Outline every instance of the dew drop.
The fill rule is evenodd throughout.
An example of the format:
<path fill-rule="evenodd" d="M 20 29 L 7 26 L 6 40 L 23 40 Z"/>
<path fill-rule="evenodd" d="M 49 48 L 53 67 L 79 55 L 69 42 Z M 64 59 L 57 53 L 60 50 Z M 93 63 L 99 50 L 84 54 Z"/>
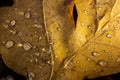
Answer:
<path fill-rule="evenodd" d="M 93 27 L 90 25 L 86 26 L 90 29 Z"/>
<path fill-rule="evenodd" d="M 107 38 L 111 38 L 111 35 L 109 34 L 106 35 Z"/>
<path fill-rule="evenodd" d="M 98 10 L 101 10 L 103 8 L 99 7 L 98 6 Z"/>
<path fill-rule="evenodd" d="M 23 46 L 24 50 L 27 51 L 31 49 L 32 47 L 33 46 L 29 43 L 24 43 Z"/>
<path fill-rule="evenodd" d="M 6 30 L 9 26 L 4 24 L 3 26 Z"/>
<path fill-rule="evenodd" d="M 32 25 L 37 28 L 42 28 L 42 25 L 34 24 L 36 25 Z"/>
<path fill-rule="evenodd" d="M 60 31 L 61 31 L 61 27 L 57 27 L 57 30 Z"/>
<path fill-rule="evenodd" d="M 43 51 L 41 52 L 45 52 L 45 48 L 40 49 Z"/>
<path fill-rule="evenodd" d="M 51 42 L 48 44 L 53 45 L 54 45 L 54 42 Z"/>
<path fill-rule="evenodd" d="M 37 57 L 35 60 L 36 64 L 38 61 Z"/>
<path fill-rule="evenodd" d="M 16 25 L 16 21 L 15 20 L 11 20 L 10 22 L 10 26 L 15 26 Z"/>
<path fill-rule="evenodd" d="M 28 75 L 28 80 L 33 80 L 34 77 L 35 79 L 35 74 L 32 72 L 31 71 Z"/>
<path fill-rule="evenodd" d="M 105 26 L 104 30 L 108 29 L 109 27 L 110 29 L 110 24 L 109 24 Z"/>
<path fill-rule="evenodd" d="M 120 17 L 120 13 L 116 16 Z"/>
<path fill-rule="evenodd" d="M 10 31 L 14 36 L 17 32 L 15 30 L 10 30 Z"/>
<path fill-rule="evenodd" d="M 103 67 L 107 66 L 107 62 L 103 60 L 101 60 L 100 62 L 99 60 L 99 65 Z"/>
<path fill-rule="evenodd" d="M 11 41 L 7 41 L 5 46 L 7 47 L 5 48 L 9 48 L 13 47 L 14 43 L 14 42 L 10 40 Z"/>
<path fill-rule="evenodd" d="M 37 56 L 40 56 L 40 53 L 38 52 L 33 53 Z"/>
<path fill-rule="evenodd" d="M 31 17 L 31 13 L 29 11 L 24 13 L 25 18 L 29 19 Z"/>
<path fill-rule="evenodd" d="M 30 62 L 32 63 L 33 61 L 31 58 Z"/>
<path fill-rule="evenodd" d="M 20 43 L 19 44 L 18 42 L 17 47 L 22 47 L 24 45 Z"/>
<path fill-rule="evenodd" d="M 55 58 L 58 58 L 58 55 L 55 55 Z"/>
<path fill-rule="evenodd" d="M 95 51 L 91 53 L 93 54 L 91 55 L 95 56 L 99 56 L 99 53 Z"/>
<path fill-rule="evenodd" d="M 51 64 L 51 61 L 47 61 L 47 64 Z"/>
<path fill-rule="evenodd" d="M 41 40 L 42 38 L 42 36 L 38 36 L 40 37 L 37 39 Z"/>
<path fill-rule="evenodd" d="M 118 27 L 114 27 L 115 30 L 120 29 Z"/>
<path fill-rule="evenodd" d="M 84 13 L 87 13 L 89 11 L 85 10 L 84 9 Z"/>
<path fill-rule="evenodd" d="M 41 48 L 42 52 L 48 53 L 48 55 L 51 51 L 49 47 L 44 48 L 46 47 L 42 48 L 42 50 Z"/>
<path fill-rule="evenodd" d="M 87 58 L 87 61 L 90 61 L 90 58 Z"/>

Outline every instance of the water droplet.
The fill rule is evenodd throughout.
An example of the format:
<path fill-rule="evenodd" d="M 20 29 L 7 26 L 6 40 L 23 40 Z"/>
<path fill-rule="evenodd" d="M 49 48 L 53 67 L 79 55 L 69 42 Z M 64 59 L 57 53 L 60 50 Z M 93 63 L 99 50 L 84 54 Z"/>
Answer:
<path fill-rule="evenodd" d="M 17 44 L 18 47 L 22 47 L 24 45 L 20 43 Z"/>
<path fill-rule="evenodd" d="M 33 61 L 31 58 L 30 62 L 32 63 Z"/>
<path fill-rule="evenodd" d="M 42 48 L 42 51 L 45 52 L 45 48 Z"/>
<path fill-rule="evenodd" d="M 43 51 L 41 52 L 45 52 L 49 54 L 51 51 L 49 47 L 44 48 L 40 49 Z"/>
<path fill-rule="evenodd" d="M 36 56 L 40 56 L 40 54 L 41 53 L 38 52 L 34 53 Z"/>
<path fill-rule="evenodd" d="M 10 26 L 15 26 L 16 22 L 15 20 L 11 20 L 10 22 Z"/>
<path fill-rule="evenodd" d="M 3 26 L 6 30 L 9 26 L 4 24 Z"/>
<path fill-rule="evenodd" d="M 33 46 L 29 43 L 24 43 L 23 46 L 24 50 L 27 51 L 31 49 L 32 47 Z"/>
<path fill-rule="evenodd" d="M 58 55 L 55 55 L 55 58 L 58 58 Z"/>
<path fill-rule="evenodd" d="M 72 66 L 73 62 L 74 61 L 70 61 L 66 67 L 68 67 Z"/>
<path fill-rule="evenodd" d="M 47 61 L 47 64 L 51 64 L 51 62 L 49 61 Z"/>
<path fill-rule="evenodd" d="M 88 11 L 86 10 L 84 10 L 84 13 L 88 13 Z"/>
<path fill-rule="evenodd" d="M 38 59 L 36 57 L 35 62 L 38 62 Z"/>
<path fill-rule="evenodd" d="M 32 72 L 31 71 L 28 75 L 28 80 L 33 80 L 34 77 L 35 79 L 35 74 Z"/>
<path fill-rule="evenodd" d="M 110 25 L 106 25 L 105 29 L 106 27 L 107 29 L 110 28 Z"/>
<path fill-rule="evenodd" d="M 36 25 L 32 25 L 37 28 L 42 28 L 42 25 L 34 24 Z"/>
<path fill-rule="evenodd" d="M 109 34 L 106 35 L 107 38 L 111 38 L 112 36 Z"/>
<path fill-rule="evenodd" d="M 93 27 L 90 25 L 86 26 L 90 29 Z"/>
<path fill-rule="evenodd" d="M 31 17 L 31 13 L 29 11 L 24 13 L 25 18 L 29 19 Z"/>
<path fill-rule="evenodd" d="M 87 58 L 88 61 L 90 61 L 90 58 Z"/>
<path fill-rule="evenodd" d="M 38 36 L 40 37 L 37 39 L 41 40 L 42 38 L 42 36 Z"/>
<path fill-rule="evenodd" d="M 118 27 L 114 27 L 115 30 L 120 29 Z"/>
<path fill-rule="evenodd" d="M 14 42 L 10 40 L 11 41 L 7 41 L 5 46 L 7 47 L 5 48 L 9 48 L 13 47 L 14 43 Z"/>
<path fill-rule="evenodd" d="M 53 45 L 54 45 L 54 42 L 51 42 L 48 44 Z"/>
<path fill-rule="evenodd" d="M 61 31 L 61 27 L 57 27 L 57 30 L 60 31 Z"/>
<path fill-rule="evenodd" d="M 99 53 L 95 51 L 91 53 L 93 54 L 91 55 L 95 56 L 99 56 Z"/>
<path fill-rule="evenodd" d="M 98 10 L 101 10 L 103 8 L 99 7 L 98 6 Z"/>
<path fill-rule="evenodd" d="M 100 60 L 99 63 L 99 65 L 103 67 L 107 66 L 107 62 L 103 60 Z"/>
<path fill-rule="evenodd" d="M 14 36 L 17 32 L 15 30 L 10 30 L 10 31 Z"/>
<path fill-rule="evenodd" d="M 116 16 L 120 17 L 120 13 Z"/>

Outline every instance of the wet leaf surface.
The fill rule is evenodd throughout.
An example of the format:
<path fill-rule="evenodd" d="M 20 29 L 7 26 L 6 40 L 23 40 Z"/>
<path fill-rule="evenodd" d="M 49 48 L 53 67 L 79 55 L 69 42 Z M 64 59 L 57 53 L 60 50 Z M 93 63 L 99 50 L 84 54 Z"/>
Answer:
<path fill-rule="evenodd" d="M 34 1 L 30 0 L 25 0 L 18 1 L 20 0 L 15 0 L 14 3 L 14 5 L 10 7 L 4 7 L 0 8 L 0 52 L 5 63 L 8 67 L 18 73 L 23 75 L 27 77 L 30 77 L 26 75 L 29 75 L 30 73 L 34 73 L 35 76 L 32 76 L 33 79 L 38 80 L 48 80 L 50 77 L 52 71 L 51 58 L 49 43 L 46 33 L 45 28 L 43 16 L 43 11 L 42 0 L 38 0 Z M 42 39 L 39 39 L 39 37 L 42 37 Z"/>
<path fill-rule="evenodd" d="M 120 47 L 120 41 L 119 37 L 120 33 L 120 16 L 119 14 L 120 10 L 119 8 L 120 4 L 119 0 L 80 0 L 35 0 L 37 1 L 29 0 L 25 0 L 17 1 L 19 0 L 14 0 L 14 5 L 10 7 L 1 7 L 0 10 L 0 52 L 4 61 L 7 66 L 16 72 L 27 77 L 30 80 L 32 79 L 37 80 L 50 80 L 48 79 L 57 80 L 82 80 L 87 78 L 90 79 L 102 76 L 113 74 L 120 72 L 120 53 L 119 55 Z M 76 14 L 73 13 L 76 8 Z M 77 16 L 75 19 L 75 14 Z"/>

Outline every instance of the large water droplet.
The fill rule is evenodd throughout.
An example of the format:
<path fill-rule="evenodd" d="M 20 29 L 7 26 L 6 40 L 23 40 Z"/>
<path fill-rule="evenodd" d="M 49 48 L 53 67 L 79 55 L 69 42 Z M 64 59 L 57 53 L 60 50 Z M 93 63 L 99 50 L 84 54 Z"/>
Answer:
<path fill-rule="evenodd" d="M 107 62 L 103 60 L 100 60 L 99 63 L 99 65 L 103 67 L 107 66 Z"/>
<path fill-rule="evenodd" d="M 24 43 L 23 46 L 24 50 L 27 51 L 31 49 L 32 47 L 33 46 L 29 43 Z"/>
<path fill-rule="evenodd" d="M 25 18 L 29 19 L 31 17 L 31 13 L 29 11 L 24 13 Z"/>
<path fill-rule="evenodd" d="M 5 46 L 7 47 L 5 48 L 9 48 L 13 47 L 14 43 L 14 42 L 10 40 L 11 41 L 7 41 Z"/>
<path fill-rule="evenodd" d="M 93 54 L 91 55 L 95 56 L 99 56 L 99 53 L 95 51 L 91 53 Z"/>
<path fill-rule="evenodd" d="M 11 20 L 10 22 L 10 26 L 15 26 L 16 22 L 15 20 Z"/>

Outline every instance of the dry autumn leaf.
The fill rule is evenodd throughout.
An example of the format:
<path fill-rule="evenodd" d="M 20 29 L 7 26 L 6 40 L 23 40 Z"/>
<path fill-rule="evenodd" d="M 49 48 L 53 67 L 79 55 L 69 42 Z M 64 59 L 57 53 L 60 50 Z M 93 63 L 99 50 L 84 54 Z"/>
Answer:
<path fill-rule="evenodd" d="M 4 7 L 0 7 L 0 53 L 6 65 L 13 70 L 18 73 L 25 76 L 29 79 L 40 80 L 82 80 L 86 78 L 90 79 L 95 78 L 100 76 L 104 76 L 120 72 L 120 53 L 119 55 L 120 47 L 120 41 L 119 37 L 120 33 L 119 28 L 120 30 L 120 10 L 119 8 L 120 4 L 120 0 L 33 0 L 14 0 L 13 6 L 9 7 L 10 6 Z M 72 13 L 75 9 L 78 16 L 76 20 L 75 16 L 77 16 Z"/>

